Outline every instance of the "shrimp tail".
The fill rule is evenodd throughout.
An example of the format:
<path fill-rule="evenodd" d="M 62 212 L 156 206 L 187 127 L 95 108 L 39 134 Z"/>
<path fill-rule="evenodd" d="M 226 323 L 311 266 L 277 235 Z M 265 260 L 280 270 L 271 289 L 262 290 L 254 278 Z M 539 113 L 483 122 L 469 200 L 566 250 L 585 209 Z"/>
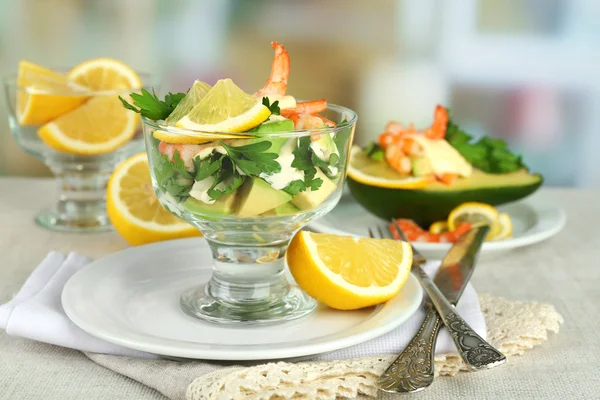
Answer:
<path fill-rule="evenodd" d="M 287 88 L 287 83 L 290 72 L 290 58 L 288 53 L 285 49 L 284 46 L 275 41 L 270 43 L 275 51 L 274 58 L 272 64 L 271 74 L 267 80 L 264 87 L 255 94 L 256 97 L 262 97 L 268 95 L 285 95 Z"/>

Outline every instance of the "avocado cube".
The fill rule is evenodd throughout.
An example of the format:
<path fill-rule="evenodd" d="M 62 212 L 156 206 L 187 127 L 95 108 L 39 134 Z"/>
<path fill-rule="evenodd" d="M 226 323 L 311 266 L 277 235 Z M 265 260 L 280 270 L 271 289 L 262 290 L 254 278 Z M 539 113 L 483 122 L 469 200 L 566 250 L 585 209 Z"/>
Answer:
<path fill-rule="evenodd" d="M 291 203 L 302 210 L 308 210 L 316 208 L 320 204 L 330 195 L 336 190 L 337 185 L 330 179 L 318 168 L 314 178 L 320 178 L 323 182 L 319 189 L 315 191 L 309 189 L 294 196 Z"/>
<path fill-rule="evenodd" d="M 283 191 L 275 189 L 263 179 L 254 177 L 247 179 L 238 191 L 237 215 L 240 217 L 246 217 L 257 216 L 288 202 L 292 199 L 291 195 Z"/>
<path fill-rule="evenodd" d="M 232 214 L 236 196 L 234 192 L 223 196 L 222 196 L 212 204 L 205 203 L 190 196 L 182 205 L 185 210 L 195 214 L 207 215 L 216 217 L 225 216 Z"/>

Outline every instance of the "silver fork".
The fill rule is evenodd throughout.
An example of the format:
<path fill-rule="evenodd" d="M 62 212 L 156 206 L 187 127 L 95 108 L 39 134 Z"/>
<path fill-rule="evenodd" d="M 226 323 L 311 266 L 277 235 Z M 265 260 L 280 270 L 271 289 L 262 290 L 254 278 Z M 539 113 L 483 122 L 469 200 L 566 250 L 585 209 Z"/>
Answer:
<path fill-rule="evenodd" d="M 432 309 L 428 312 L 420 329 L 411 342 L 378 380 L 377 384 L 380 389 L 386 391 L 400 393 L 416 392 L 424 389 L 432 383 L 434 375 L 434 358 L 435 340 L 442 321 L 445 325 L 455 343 L 459 353 L 470 370 L 479 370 L 488 369 L 504 363 L 506 359 L 504 355 L 490 345 L 478 335 L 474 331 L 458 314 L 453 306 L 421 267 L 426 260 L 424 256 L 408 241 L 399 226 L 395 223 L 395 227 L 402 239 L 410 244 L 413 252 L 413 261 L 412 270 L 431 299 L 437 313 Z M 381 227 L 368 228 L 370 237 L 376 238 L 375 229 L 381 238 L 391 238 L 390 232 L 386 229 L 387 235 Z M 478 356 L 474 357 L 470 354 L 474 347 L 478 347 Z"/>

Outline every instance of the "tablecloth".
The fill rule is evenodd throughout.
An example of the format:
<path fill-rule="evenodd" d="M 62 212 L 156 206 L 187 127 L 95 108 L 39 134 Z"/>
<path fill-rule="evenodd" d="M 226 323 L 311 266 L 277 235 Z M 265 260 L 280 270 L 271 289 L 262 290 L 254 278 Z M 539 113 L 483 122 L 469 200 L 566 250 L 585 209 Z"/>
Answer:
<path fill-rule="evenodd" d="M 505 256 L 480 263 L 472 281 L 479 292 L 485 292 L 515 300 L 532 300 L 552 304 L 565 319 L 560 334 L 550 338 L 544 345 L 529 351 L 526 357 L 513 359 L 507 366 L 476 374 L 460 374 L 452 378 L 440 378 L 434 386 L 419 395 L 420 399 L 447 398 L 511 399 L 600 398 L 600 384 L 597 368 L 600 364 L 600 345 L 596 337 L 600 327 L 599 311 L 600 307 L 600 235 L 597 228 L 600 224 L 600 191 L 545 188 L 536 193 L 562 205 L 567 213 L 567 225 L 560 234 L 543 243 L 517 250 Z M 93 363 L 79 352 L 10 337 L 0 330 L 0 399 L 124 399 L 165 399 L 162 395 L 151 389 Z M 46 179 L 0 178 L 0 302 L 6 302 L 22 284 L 30 272 L 51 249 L 66 252 L 73 250 L 91 257 L 97 257 L 126 248 L 127 244 L 115 233 L 84 235 L 63 234 L 44 230 L 33 223 L 35 211 L 50 205 L 55 193 L 54 181 Z"/>

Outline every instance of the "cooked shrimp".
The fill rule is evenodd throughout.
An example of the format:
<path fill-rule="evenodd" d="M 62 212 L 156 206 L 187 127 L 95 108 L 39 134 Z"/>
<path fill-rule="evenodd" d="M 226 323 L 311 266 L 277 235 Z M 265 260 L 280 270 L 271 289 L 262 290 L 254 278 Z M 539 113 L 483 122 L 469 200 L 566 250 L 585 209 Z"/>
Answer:
<path fill-rule="evenodd" d="M 402 123 L 395 121 L 390 121 L 386 124 L 385 128 L 385 132 L 386 132 L 397 135 L 400 134 L 406 130 L 406 129 Z"/>
<path fill-rule="evenodd" d="M 177 151 L 180 157 L 183 161 L 186 170 L 190 171 L 194 171 L 193 159 L 202 148 L 207 147 L 202 145 L 188 144 L 173 144 L 161 141 L 158 146 L 158 151 L 162 154 L 168 156 L 171 161 L 174 161 L 175 152 Z"/>
<path fill-rule="evenodd" d="M 458 174 L 454 173 L 443 173 L 442 175 L 438 176 L 438 180 L 443 183 L 447 185 L 451 185 L 455 182 L 458 177 Z"/>
<path fill-rule="evenodd" d="M 325 99 L 320 100 L 305 102 L 300 102 L 296 103 L 294 110 L 300 114 L 312 114 L 324 111 L 327 109 L 327 103 Z"/>
<path fill-rule="evenodd" d="M 385 133 L 380 134 L 378 138 L 378 142 L 380 146 L 384 149 L 393 144 L 397 144 L 398 136 L 394 134 L 387 132 L 383 132 Z"/>
<path fill-rule="evenodd" d="M 425 136 L 431 139 L 442 139 L 446 136 L 446 131 L 449 118 L 447 110 L 442 105 L 437 105 L 434 114 L 434 120 L 430 128 L 426 129 L 424 133 Z"/>
<path fill-rule="evenodd" d="M 406 237 L 408 241 L 435 243 L 444 242 L 453 243 L 457 241 L 459 237 L 471 229 L 471 224 L 467 222 L 461 223 L 454 231 L 441 233 L 442 234 L 434 234 L 423 229 L 413 221 L 408 219 L 397 219 L 396 222 Z M 394 224 L 390 224 L 389 228 L 392 235 L 396 240 L 402 240 L 396 229 Z"/>
<path fill-rule="evenodd" d="M 421 145 L 414 140 L 413 138 L 404 136 L 398 138 L 398 143 L 401 147 L 402 151 L 406 154 L 410 156 L 419 156 L 423 155 L 424 151 Z"/>
<path fill-rule="evenodd" d="M 283 45 L 281 45 L 277 42 L 270 42 L 275 52 L 274 58 L 272 64 L 271 74 L 267 80 L 265 86 L 254 95 L 257 97 L 262 97 L 266 95 L 285 95 L 287 88 L 287 82 L 290 72 L 290 58 L 288 53 L 285 49 Z"/>
<path fill-rule="evenodd" d="M 406 237 L 406 239 L 410 241 L 414 241 L 418 239 L 425 231 L 413 221 L 408 219 L 395 219 L 398 225 Z M 394 224 L 392 223 L 389 227 L 391 233 L 395 240 L 401 240 L 401 237 Z"/>
<path fill-rule="evenodd" d="M 331 127 L 335 127 L 336 125 L 337 124 L 333 121 L 317 113 L 318 114 L 312 114 L 315 116 L 319 118 L 324 122 L 326 126 Z"/>
<path fill-rule="evenodd" d="M 412 164 L 410 158 L 404 154 L 400 146 L 393 144 L 388 146 L 385 150 L 385 154 L 386 160 L 389 166 L 398 172 L 404 175 L 408 175 L 412 169 Z"/>

